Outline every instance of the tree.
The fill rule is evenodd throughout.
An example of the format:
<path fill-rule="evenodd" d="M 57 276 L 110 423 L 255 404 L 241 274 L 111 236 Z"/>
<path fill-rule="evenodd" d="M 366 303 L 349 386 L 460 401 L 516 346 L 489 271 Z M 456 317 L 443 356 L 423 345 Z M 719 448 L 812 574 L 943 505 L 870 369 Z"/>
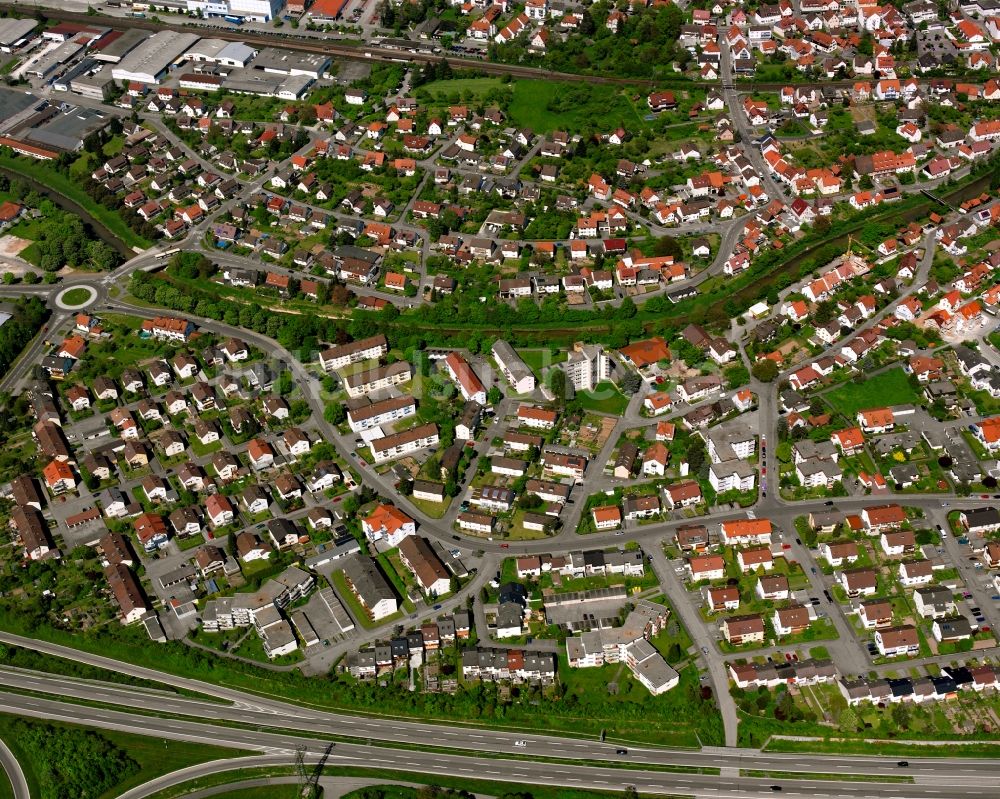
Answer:
<path fill-rule="evenodd" d="M 566 396 L 566 377 L 565 373 L 562 369 L 556 368 L 549 371 L 549 387 L 556 402 L 561 406 L 565 404 Z"/>
<path fill-rule="evenodd" d="M 905 730 L 908 728 L 910 719 L 910 712 L 908 707 L 901 703 L 897 703 L 893 705 L 891 713 L 892 720 L 900 730 Z"/>
<path fill-rule="evenodd" d="M 848 732 L 852 733 L 857 731 L 859 722 L 856 712 L 851 707 L 847 707 L 840 715 L 839 722 L 841 732 Z"/>
<path fill-rule="evenodd" d="M 636 373 L 628 370 L 621 379 L 619 386 L 622 392 L 627 395 L 633 395 L 639 391 L 642 385 L 642 378 Z"/>
<path fill-rule="evenodd" d="M 654 255 L 659 257 L 672 256 L 676 259 L 680 259 L 684 256 L 680 245 L 674 237 L 668 235 L 658 238 L 655 242 L 653 251 Z"/>
<path fill-rule="evenodd" d="M 704 443 L 700 438 L 691 438 L 686 453 L 686 459 L 691 473 L 696 474 L 703 468 L 707 461 L 707 455 Z"/>
<path fill-rule="evenodd" d="M 769 383 L 776 379 L 778 372 L 777 364 L 773 360 L 767 359 L 762 359 L 753 364 L 752 371 L 754 378 L 762 382 Z"/>
<path fill-rule="evenodd" d="M 487 393 L 487 401 L 489 405 L 494 406 L 501 402 L 503 396 L 501 390 L 496 386 L 491 386 Z"/>
<path fill-rule="evenodd" d="M 317 115 L 315 107 L 311 103 L 307 103 L 299 107 L 297 114 L 298 124 L 305 126 L 310 126 L 316 123 L 317 119 Z"/>
<path fill-rule="evenodd" d="M 346 409 L 344 405 L 338 402 L 328 404 L 324 410 L 324 418 L 326 422 L 334 426 L 342 424 L 346 419 Z"/>

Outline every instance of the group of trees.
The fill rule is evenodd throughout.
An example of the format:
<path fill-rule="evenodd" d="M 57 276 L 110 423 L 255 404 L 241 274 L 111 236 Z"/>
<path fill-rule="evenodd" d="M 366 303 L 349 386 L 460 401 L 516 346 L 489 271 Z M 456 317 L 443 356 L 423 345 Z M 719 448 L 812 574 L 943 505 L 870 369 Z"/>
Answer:
<path fill-rule="evenodd" d="M 65 265 L 103 270 L 113 269 L 120 261 L 118 253 L 110 246 L 94 236 L 77 216 L 63 211 L 47 198 L 24 181 L 0 175 L 0 193 L 8 194 L 17 202 L 29 208 L 37 210 L 46 221 L 36 242 L 37 264 L 47 272 L 57 271 Z"/>
<path fill-rule="evenodd" d="M 90 235 L 80 219 L 69 214 L 59 213 L 57 216 L 50 218 L 42 229 L 40 238 L 36 242 L 38 264 L 45 272 L 56 272 L 65 265 L 75 268 L 91 268 L 102 271 L 112 271 L 120 262 L 120 257 L 116 250 L 105 242 Z"/>
<path fill-rule="evenodd" d="M 86 729 L 65 727 L 15 718 L 8 724 L 12 739 L 25 754 L 37 779 L 41 799 L 95 799 L 116 785 L 139 771 L 139 764 L 126 753 L 100 734 Z"/>
<path fill-rule="evenodd" d="M 0 327 L 0 373 L 6 373 L 13 361 L 43 325 L 49 314 L 44 302 L 38 297 L 18 299 L 13 317 Z"/>
<path fill-rule="evenodd" d="M 526 42 L 517 39 L 508 44 L 490 47 L 491 60 L 535 64 L 564 72 L 612 72 L 618 76 L 650 78 L 665 72 L 672 61 L 688 56 L 678 42 L 681 26 L 684 22 L 684 12 L 673 4 L 631 9 L 627 17 L 620 20 L 614 32 L 605 25 L 615 5 L 601 0 L 582 12 L 579 35 L 571 35 L 564 42 L 553 36 L 544 54 L 527 50 Z"/>

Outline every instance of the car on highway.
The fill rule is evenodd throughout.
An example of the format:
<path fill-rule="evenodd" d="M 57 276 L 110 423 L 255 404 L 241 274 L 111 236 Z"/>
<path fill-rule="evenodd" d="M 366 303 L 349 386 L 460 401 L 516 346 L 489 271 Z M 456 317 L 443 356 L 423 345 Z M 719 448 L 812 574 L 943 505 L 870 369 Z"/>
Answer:
<path fill-rule="evenodd" d="M 616 754 L 619 755 L 626 755 L 628 754 L 628 750 L 624 748 L 620 748 L 616 749 Z"/>
<path fill-rule="evenodd" d="M 514 742 L 514 746 L 520 748 L 525 748 L 527 745 L 527 741 L 522 739 L 523 740 L 517 740 Z"/>
<path fill-rule="evenodd" d="M 897 766 L 900 767 L 908 767 L 909 765 L 908 761 L 903 760 L 897 762 Z"/>
<path fill-rule="evenodd" d="M 440 604 L 435 604 L 433 607 L 434 610 L 440 610 L 442 607 L 442 605 Z"/>
<path fill-rule="evenodd" d="M 509 549 L 509 544 L 507 543 L 501 543 L 501 545 L 500 545 L 502 549 Z"/>
<path fill-rule="evenodd" d="M 778 785 L 771 785 L 769 790 L 777 792 L 782 791 L 782 786 Z"/>

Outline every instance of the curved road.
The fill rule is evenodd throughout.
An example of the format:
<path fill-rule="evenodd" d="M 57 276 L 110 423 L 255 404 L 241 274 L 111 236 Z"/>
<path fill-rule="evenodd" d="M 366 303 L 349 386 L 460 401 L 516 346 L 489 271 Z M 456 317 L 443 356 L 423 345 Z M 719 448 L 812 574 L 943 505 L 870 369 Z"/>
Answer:
<path fill-rule="evenodd" d="M 0 739 L 0 761 L 6 774 L 9 779 L 13 789 L 14 799 L 30 799 L 30 794 L 27 782 L 22 767 L 5 742 Z"/>

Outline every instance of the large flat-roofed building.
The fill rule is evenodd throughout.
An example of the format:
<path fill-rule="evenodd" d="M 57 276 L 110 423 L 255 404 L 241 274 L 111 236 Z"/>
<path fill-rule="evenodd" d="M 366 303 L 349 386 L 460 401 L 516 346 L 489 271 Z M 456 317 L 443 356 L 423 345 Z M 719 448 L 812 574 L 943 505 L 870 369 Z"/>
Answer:
<path fill-rule="evenodd" d="M 44 80 L 53 75 L 59 67 L 67 63 L 84 50 L 84 46 L 72 40 L 62 43 L 47 51 L 32 62 L 24 70 L 25 75 Z"/>
<path fill-rule="evenodd" d="M 233 93 L 272 97 L 288 100 L 297 100 L 304 97 L 315 80 L 311 77 L 300 75 L 286 75 L 255 72 L 249 70 L 229 75 L 222 84 L 222 88 Z"/>
<path fill-rule="evenodd" d="M 229 11 L 231 15 L 244 17 L 257 22 L 268 22 L 275 18 L 284 4 L 284 0 L 229 0 Z"/>
<path fill-rule="evenodd" d="M 45 100 L 30 94 L 0 87 L 0 133 L 7 134 L 12 132 L 18 127 L 26 123 L 37 110 L 45 105 Z"/>
<path fill-rule="evenodd" d="M 231 67 L 246 67 L 251 60 L 258 54 L 257 50 L 241 42 L 230 42 L 215 38 L 205 38 L 197 42 L 185 52 L 184 59 L 191 61 L 218 64 Z"/>
<path fill-rule="evenodd" d="M 259 54 L 257 50 L 241 42 L 228 42 L 216 58 L 216 63 L 224 66 L 244 68 Z"/>
<path fill-rule="evenodd" d="M 98 41 L 93 48 L 92 57 L 97 60 L 116 64 L 147 40 L 150 36 L 149 31 L 138 29 L 129 29 L 122 32 L 115 31 Z"/>
<path fill-rule="evenodd" d="M 314 79 L 320 79 L 326 74 L 332 59 L 326 55 L 315 53 L 296 52 L 277 48 L 266 47 L 261 49 L 249 66 L 255 70 L 282 75 L 310 77 Z"/>
<path fill-rule="evenodd" d="M 21 131 L 21 136 L 29 142 L 54 150 L 72 152 L 81 149 L 83 141 L 91 134 L 104 128 L 110 122 L 110 115 L 102 110 L 64 104 L 59 108 L 52 107 L 53 113 L 30 129 Z"/>
<path fill-rule="evenodd" d="M 199 40 L 186 50 L 184 54 L 185 60 L 199 62 L 216 63 L 218 55 L 224 50 L 228 42 L 222 39 L 205 37 Z"/>
<path fill-rule="evenodd" d="M 108 99 L 114 86 L 114 82 L 111 76 L 111 69 L 105 65 L 96 69 L 86 70 L 70 78 L 68 87 L 70 91 L 88 98 L 103 101 Z"/>
<path fill-rule="evenodd" d="M 134 81 L 146 84 L 158 84 L 163 76 L 200 37 L 196 34 L 171 31 L 160 31 L 151 36 L 142 47 L 135 49 L 122 59 L 113 69 L 112 76 L 117 81 Z"/>

